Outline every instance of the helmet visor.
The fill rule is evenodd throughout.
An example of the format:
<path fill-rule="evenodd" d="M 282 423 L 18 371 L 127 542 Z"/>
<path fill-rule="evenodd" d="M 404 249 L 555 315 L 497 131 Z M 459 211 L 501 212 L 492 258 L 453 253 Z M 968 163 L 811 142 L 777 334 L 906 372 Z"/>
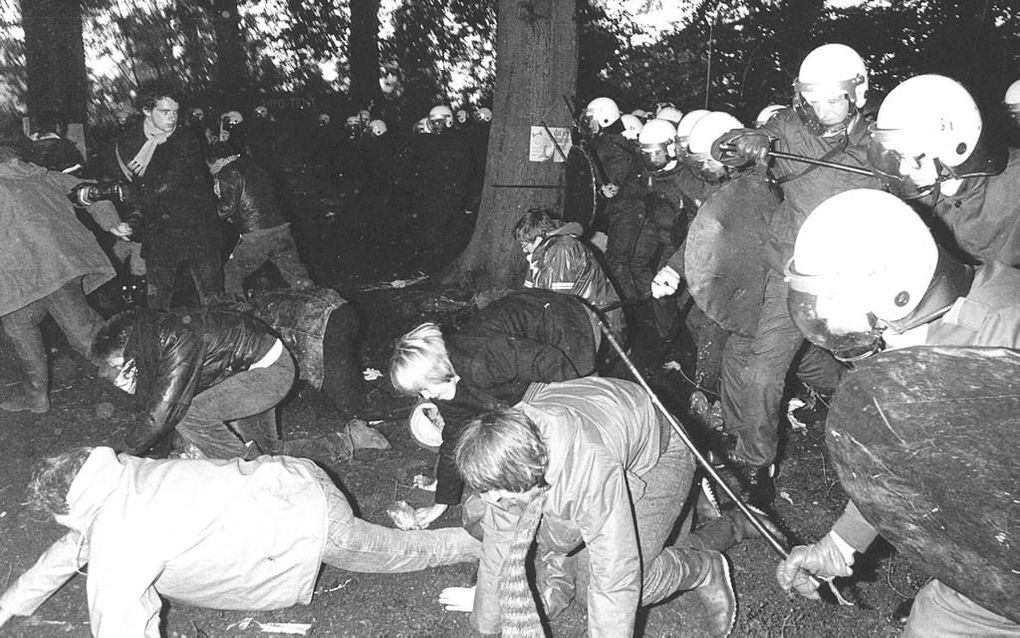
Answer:
<path fill-rule="evenodd" d="M 702 179 L 710 183 L 717 183 L 727 176 L 727 168 L 720 162 L 712 157 L 710 153 L 692 153 L 688 151 L 682 158 L 685 165 L 689 167 L 692 171 Z"/>
<path fill-rule="evenodd" d="M 640 149 L 643 157 L 646 163 L 650 168 L 657 169 L 661 168 L 669 162 L 670 159 L 666 143 L 647 143 L 641 145 Z"/>
<path fill-rule="evenodd" d="M 880 129 L 873 123 L 869 128 L 870 136 L 867 151 L 867 156 L 870 167 L 897 196 L 908 199 L 920 197 L 938 181 L 938 171 L 933 161 L 929 159 L 913 137 L 900 130 Z"/>
<path fill-rule="evenodd" d="M 836 280 L 830 277 L 805 275 L 796 272 L 792 258 L 784 271 L 789 282 L 788 307 L 794 323 L 809 341 L 831 352 L 837 360 L 849 362 L 862 359 L 881 350 L 883 346 L 881 333 L 884 328 L 870 311 L 865 295 L 867 287 L 866 282 L 846 280 Z"/>

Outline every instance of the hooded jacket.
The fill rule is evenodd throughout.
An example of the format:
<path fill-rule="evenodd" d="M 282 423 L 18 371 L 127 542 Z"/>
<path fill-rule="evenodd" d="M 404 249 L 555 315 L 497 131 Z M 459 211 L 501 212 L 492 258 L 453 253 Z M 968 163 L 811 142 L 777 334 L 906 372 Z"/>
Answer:
<path fill-rule="evenodd" d="M 548 462 L 545 479 L 549 486 L 538 533 L 539 555 L 548 548 L 566 555 L 584 542 L 589 551 L 588 632 L 590 636 L 622 637 L 632 635 L 641 592 L 641 557 L 632 505 L 646 492 L 642 476 L 655 467 L 668 444 L 669 426 L 660 420 L 646 392 L 634 382 L 615 379 L 589 378 L 534 387 L 518 406 L 536 425 L 547 448 Z M 480 520 L 484 535 L 472 620 L 481 633 L 500 632 L 499 576 L 521 512 L 486 503 Z"/>
<path fill-rule="evenodd" d="M 67 196 L 81 179 L 14 159 L 0 162 L 0 283 L 0 316 L 8 314 L 52 293 L 73 279 L 82 277 L 83 292 L 88 294 L 115 276 L 115 271 L 93 235 L 78 220 Z M 121 222 L 110 202 L 98 202 L 87 208 L 100 227 L 108 231 Z"/>
<path fill-rule="evenodd" d="M 272 610 L 310 602 L 320 564 L 328 526 L 325 496 L 318 477 L 322 473 L 310 460 L 264 456 L 254 460 L 154 460 L 116 454 L 110 447 L 95 448 L 71 484 L 67 497 L 70 512 L 56 519 L 70 530 L 0 597 L 0 607 L 16 615 L 28 616 L 87 563 L 87 590 L 91 629 L 96 637 L 129 636 L 159 637 L 160 596 L 189 605 L 230 610 Z"/>

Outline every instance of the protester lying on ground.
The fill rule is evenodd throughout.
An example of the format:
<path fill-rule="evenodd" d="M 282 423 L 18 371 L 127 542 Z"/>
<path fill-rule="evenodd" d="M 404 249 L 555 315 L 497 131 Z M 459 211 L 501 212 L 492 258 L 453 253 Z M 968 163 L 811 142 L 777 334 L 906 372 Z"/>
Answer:
<path fill-rule="evenodd" d="M 253 460 L 152 460 L 118 453 L 107 447 L 76 449 L 38 462 L 28 488 L 28 507 L 50 515 L 69 531 L 0 597 L 0 627 L 14 616 L 29 616 L 76 573 L 87 574 L 87 592 L 92 635 L 160 637 L 161 598 L 198 607 L 251 611 L 272 610 L 310 602 L 321 562 L 350 572 L 397 573 L 477 560 L 480 544 L 461 528 L 405 532 L 372 524 L 354 516 L 348 500 L 321 469 L 305 459 L 263 456 Z"/>

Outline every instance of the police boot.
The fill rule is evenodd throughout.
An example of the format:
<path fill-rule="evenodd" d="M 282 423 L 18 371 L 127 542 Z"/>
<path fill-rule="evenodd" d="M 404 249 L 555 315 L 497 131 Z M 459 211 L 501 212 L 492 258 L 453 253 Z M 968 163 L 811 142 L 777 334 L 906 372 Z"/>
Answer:
<path fill-rule="evenodd" d="M 737 603 L 728 561 L 724 555 L 715 551 L 704 551 L 706 563 L 703 568 L 701 577 L 694 591 L 697 595 L 706 611 L 706 623 L 709 634 L 714 637 L 724 637 L 729 635 L 735 623 L 737 608 Z"/>
<path fill-rule="evenodd" d="M 19 352 L 19 356 L 26 373 L 26 378 L 21 385 L 21 393 L 14 397 L 0 404 L 0 409 L 11 412 L 28 411 L 37 414 L 46 413 L 50 407 L 50 403 L 48 395 L 48 362 L 45 356 L 36 356 L 22 357 L 23 353 Z"/>

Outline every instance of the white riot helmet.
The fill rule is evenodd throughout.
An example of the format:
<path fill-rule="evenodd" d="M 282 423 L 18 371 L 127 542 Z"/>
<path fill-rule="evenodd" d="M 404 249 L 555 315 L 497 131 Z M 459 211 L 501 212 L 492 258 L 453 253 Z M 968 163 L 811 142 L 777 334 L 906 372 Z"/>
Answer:
<path fill-rule="evenodd" d="M 679 109 L 672 106 L 666 105 L 657 110 L 655 118 L 666 120 L 676 125 L 682 120 L 684 113 Z"/>
<path fill-rule="evenodd" d="M 331 116 L 326 113 L 320 113 L 317 119 L 319 126 L 325 127 L 329 125 L 331 121 Z"/>
<path fill-rule="evenodd" d="M 235 126 L 239 124 L 244 120 L 243 116 L 240 112 L 235 110 L 231 110 L 226 112 L 221 116 L 224 122 L 231 126 Z"/>
<path fill-rule="evenodd" d="M 1012 117 L 1020 124 L 1020 79 L 1012 83 L 1007 89 L 1005 93 L 1003 102 Z"/>
<path fill-rule="evenodd" d="M 409 418 L 408 425 L 413 441 L 421 447 L 434 452 L 438 451 L 442 443 L 442 433 L 445 423 L 435 403 L 428 401 L 421 401 L 414 407 Z"/>
<path fill-rule="evenodd" d="M 659 169 L 667 165 L 671 159 L 676 158 L 675 145 L 676 129 L 672 122 L 661 119 L 653 119 L 648 121 L 640 131 L 637 140 L 642 152 L 649 166 L 655 169 Z"/>
<path fill-rule="evenodd" d="M 376 119 L 369 122 L 367 129 L 372 135 L 378 137 L 388 132 L 388 128 L 384 120 Z"/>
<path fill-rule="evenodd" d="M 493 115 L 491 109 L 483 107 L 476 111 L 475 116 L 476 120 L 484 122 L 491 122 Z"/>
<path fill-rule="evenodd" d="M 773 104 L 765 107 L 760 111 L 755 120 L 755 128 L 759 128 L 763 126 L 774 116 L 779 112 L 789 107 L 778 104 Z"/>
<path fill-rule="evenodd" d="M 676 137 L 678 154 L 686 152 L 687 143 L 694 125 L 705 116 L 712 112 L 705 109 L 697 109 L 686 113 L 676 126 Z"/>
<path fill-rule="evenodd" d="M 640 119 L 643 123 L 648 121 L 650 119 L 650 115 L 647 110 L 641 109 L 634 109 L 630 114 Z"/>
<path fill-rule="evenodd" d="M 431 133 L 429 125 L 429 121 L 427 117 L 425 118 L 421 118 L 414 126 L 412 132 L 416 134 L 427 134 Z"/>
<path fill-rule="evenodd" d="M 960 177 L 967 172 L 957 170 L 975 152 L 982 129 L 981 115 L 974 100 L 962 85 L 944 76 L 929 74 L 911 78 L 896 86 L 884 100 L 870 129 L 871 135 L 868 152 L 870 166 L 901 196 L 915 196 L 945 179 Z"/>
<path fill-rule="evenodd" d="M 624 128 L 622 135 L 627 139 L 632 140 L 636 140 L 644 125 L 638 117 L 628 114 L 623 114 L 620 118 Z"/>
<path fill-rule="evenodd" d="M 465 125 L 469 120 L 469 114 L 465 109 L 461 108 L 456 111 L 455 114 L 456 123 L 460 125 Z"/>
<path fill-rule="evenodd" d="M 718 182 L 728 175 L 727 168 L 720 162 L 712 157 L 711 151 L 714 142 L 724 134 L 735 129 L 743 128 L 742 123 L 735 117 L 725 112 L 717 111 L 706 114 L 694 123 L 687 141 L 687 147 L 684 157 L 684 162 L 703 179 L 710 182 Z"/>
<path fill-rule="evenodd" d="M 452 110 L 447 105 L 437 105 L 430 110 L 427 118 L 432 132 L 437 133 L 450 128 L 453 126 L 454 118 Z"/>
<path fill-rule="evenodd" d="M 359 137 L 364 131 L 362 122 L 359 115 L 355 114 L 347 117 L 345 121 L 345 130 L 349 139 L 353 139 Z"/>
<path fill-rule="evenodd" d="M 585 110 L 584 117 L 589 123 L 589 131 L 593 133 L 605 129 L 621 118 L 621 112 L 616 102 L 610 98 L 600 97 L 590 101 Z"/>
<path fill-rule="evenodd" d="M 269 111 L 267 107 L 263 105 L 259 105 L 254 110 L 255 116 L 260 119 L 269 119 Z"/>
<path fill-rule="evenodd" d="M 807 218 L 798 232 L 793 255 L 785 268 L 790 287 L 788 303 L 793 320 L 808 340 L 831 351 L 836 357 L 846 361 L 860 359 L 882 349 L 882 331 L 890 328 L 902 332 L 935 319 L 939 313 L 926 312 L 918 320 L 912 317 L 924 300 L 926 309 L 930 307 L 929 296 L 939 297 L 937 307 L 944 311 L 956 298 L 969 284 L 965 277 L 963 290 L 958 285 L 946 294 L 929 295 L 929 288 L 941 266 L 939 250 L 926 225 L 910 206 L 892 194 L 875 189 L 853 189 L 836 194 L 822 202 Z M 946 280 L 953 280 L 951 262 L 946 262 Z M 967 268 L 955 266 L 957 275 Z"/>
<path fill-rule="evenodd" d="M 865 104 L 868 85 L 868 74 L 863 60 L 857 52 L 844 44 L 825 44 L 811 51 L 802 62 L 798 76 L 794 83 L 794 105 L 802 120 L 812 132 L 820 135 L 845 130 L 846 125 Z M 849 104 L 845 114 L 840 121 L 824 121 L 827 114 L 817 113 L 810 103 L 824 103 L 840 96 L 845 96 Z"/>

